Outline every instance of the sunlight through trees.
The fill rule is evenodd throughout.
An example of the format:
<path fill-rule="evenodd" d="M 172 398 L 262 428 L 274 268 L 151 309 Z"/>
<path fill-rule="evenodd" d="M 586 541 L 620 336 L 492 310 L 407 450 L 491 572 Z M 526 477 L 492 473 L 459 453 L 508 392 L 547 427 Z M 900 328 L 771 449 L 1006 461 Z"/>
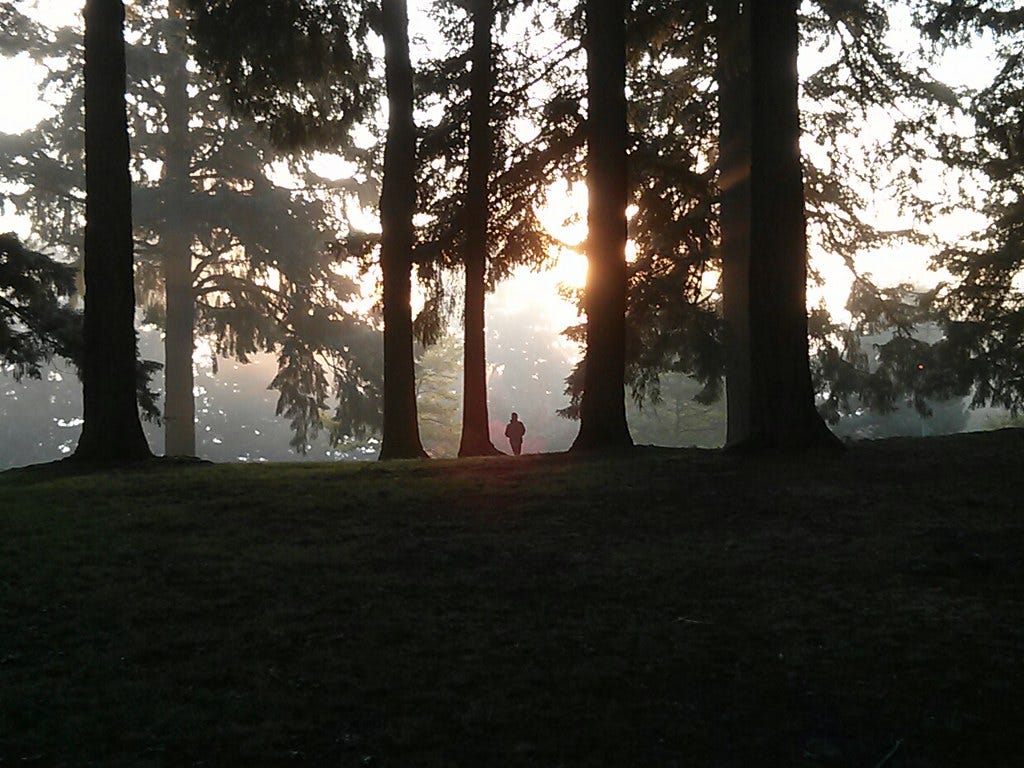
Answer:
<path fill-rule="evenodd" d="M 518 269 L 550 266 L 560 250 L 586 256 L 586 282 L 564 287 L 582 314 L 564 333 L 581 351 L 561 390 L 545 390 L 547 412 L 579 420 L 578 449 L 629 446 L 633 408 L 658 407 L 667 377 L 682 376 L 696 384 L 695 403 L 706 406 L 726 394 L 728 444 L 774 446 L 831 442 L 818 414 L 841 432 L 867 409 L 886 415 L 907 407 L 926 418 L 942 402 L 1015 409 L 1024 401 L 1018 368 L 1020 290 L 1016 204 L 1020 191 L 1020 23 L 1011 4 L 1000 0 L 960 9 L 936 1 L 898 5 L 818 2 L 801 5 L 798 80 L 792 44 L 785 65 L 750 67 L 749 50 L 781 56 L 781 43 L 749 40 L 749 4 L 721 0 L 689 6 L 660 2 L 412 4 L 388 0 L 378 10 L 355 2 L 147 0 L 130 4 L 124 25 L 128 82 L 122 91 L 129 133 L 137 320 L 164 333 L 163 369 L 156 376 L 167 455 L 196 454 L 196 343 L 243 362 L 267 352 L 276 356 L 277 414 L 290 422 L 293 448 L 304 453 L 323 432 L 330 445 L 379 445 L 381 458 L 423 456 L 417 391 L 426 349 L 462 327 L 461 454 L 494 453 L 489 357 L 494 313 L 486 296 Z M 58 12 L 4 4 L 4 61 L 32 63 L 46 110 L 22 133 L 0 135 L 0 198 L 21 236 L 7 253 L 50 253 L 68 265 L 79 259 L 88 203 L 83 168 L 81 28 Z M 884 284 L 860 256 L 930 247 L 945 282 Z M 852 285 L 845 310 L 807 304 L 807 289 L 835 276 L 818 268 L 817 253 L 845 264 Z M 22 318 L 11 320 L 11 336 L 39 363 L 77 343 Z M 785 173 L 770 163 L 768 117 L 795 113 L 781 108 L 783 90 L 800 111 L 777 146 L 800 144 Z M 584 219 L 567 205 L 568 190 L 590 186 L 587 237 L 578 245 L 561 241 L 557 217 Z M 992 59 L 967 85 L 947 82 L 950 57 L 978 46 Z M 974 235 L 941 242 L 937 224 L 967 210 L 988 224 Z M 150 414 L 153 363 L 134 361 L 130 389 Z M 66 291 L 49 299 L 51 311 L 73 317 L 75 299 Z M 127 203 L 109 203 L 91 218 L 124 215 Z M 336 167 L 329 178 L 317 173 L 326 152 Z M 872 215 L 880 204 L 899 208 L 903 217 Z M 12 372 L 38 373 L 34 363 L 9 362 Z M 762 205 L 791 199 L 789 214 Z M 112 277 L 91 292 L 114 289 Z M 114 145 L 94 147 L 94 161 Z"/>

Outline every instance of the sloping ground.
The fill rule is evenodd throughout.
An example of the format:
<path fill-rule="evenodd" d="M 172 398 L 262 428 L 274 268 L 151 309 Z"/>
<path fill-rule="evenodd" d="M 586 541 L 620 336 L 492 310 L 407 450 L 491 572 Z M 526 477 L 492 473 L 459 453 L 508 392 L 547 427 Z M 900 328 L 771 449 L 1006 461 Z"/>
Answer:
<path fill-rule="evenodd" d="M 52 469 L 0 475 L 0 765 L 673 766 L 994 766 L 1019 764 L 1024 713 L 1024 520 L 1024 432 L 1011 431 L 855 445 L 842 459 L 751 460 L 702 451 L 640 450 L 624 458 L 583 461 L 557 455 L 453 462 L 294 466 L 159 466 L 128 473 L 58 477 Z"/>

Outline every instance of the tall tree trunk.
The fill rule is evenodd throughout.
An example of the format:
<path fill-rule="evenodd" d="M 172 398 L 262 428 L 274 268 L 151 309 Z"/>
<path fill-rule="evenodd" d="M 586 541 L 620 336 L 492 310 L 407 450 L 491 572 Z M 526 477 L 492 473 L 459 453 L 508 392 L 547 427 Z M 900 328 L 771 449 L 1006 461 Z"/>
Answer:
<path fill-rule="evenodd" d="M 415 161 L 415 127 L 413 119 L 413 74 L 409 52 L 407 0 L 381 0 L 381 22 L 385 53 L 385 75 L 389 112 L 384 158 L 384 177 L 380 204 L 382 233 L 381 262 L 383 281 L 384 348 L 384 379 L 383 432 L 380 459 L 427 457 L 419 436 L 416 405 L 411 302 L 411 273 L 414 242 L 413 218 L 416 202 Z"/>
<path fill-rule="evenodd" d="M 472 68 L 470 78 L 470 120 L 468 173 L 465 212 L 465 236 L 463 258 L 465 270 L 463 418 L 459 456 L 501 455 L 490 439 L 487 396 L 485 322 L 485 276 L 488 253 L 489 179 L 492 164 L 493 146 L 490 117 L 493 82 L 492 61 L 492 28 L 494 21 L 493 0 L 472 0 L 473 21 Z"/>
<path fill-rule="evenodd" d="M 182 226 L 191 219 L 185 213 L 191 194 L 190 170 L 189 103 L 185 27 L 178 2 L 171 1 L 169 9 L 174 27 L 168 37 L 170 64 L 168 81 L 165 85 L 165 100 L 168 134 L 164 168 L 165 214 L 160 238 L 161 244 L 166 307 L 164 416 L 165 422 L 165 454 L 169 456 L 194 456 L 196 452 L 193 360 L 194 340 L 195 298 L 193 290 L 191 236 Z"/>
<path fill-rule="evenodd" d="M 807 253 L 799 123 L 797 57 L 799 39 L 797 11 L 799 0 L 755 0 L 751 4 L 751 252 L 749 278 L 751 353 L 751 433 L 743 446 L 763 450 L 802 450 L 814 447 L 840 447 L 839 443 L 816 411 L 808 358 L 808 330 L 806 304 Z"/>
<path fill-rule="evenodd" d="M 587 180 L 589 195 L 587 252 L 589 265 L 585 295 L 587 318 L 587 337 L 580 430 L 570 450 L 613 450 L 632 446 L 632 441 L 625 417 L 625 320 L 627 271 L 625 257 L 627 234 L 626 210 L 628 191 L 627 164 L 627 109 L 625 91 L 625 0 L 586 0 L 587 93 L 588 105 L 587 132 L 588 141 Z"/>
<path fill-rule="evenodd" d="M 716 0 L 717 75 L 719 98 L 719 162 L 720 220 L 727 407 L 727 446 L 736 445 L 749 437 L 751 428 L 750 373 L 750 328 L 748 287 L 750 263 L 750 144 L 751 140 L 750 43 L 750 4 L 741 9 L 739 0 Z"/>
<path fill-rule="evenodd" d="M 136 389 L 137 363 L 137 338 L 134 322 L 135 311 L 134 262 L 131 201 L 130 156 L 125 98 L 126 82 L 124 27 L 125 12 L 122 0 L 87 0 L 85 4 L 85 134 L 86 164 L 85 295 L 83 355 L 83 392 L 84 422 L 75 457 L 87 461 L 122 462 L 145 459 L 151 455 L 139 418 Z"/>

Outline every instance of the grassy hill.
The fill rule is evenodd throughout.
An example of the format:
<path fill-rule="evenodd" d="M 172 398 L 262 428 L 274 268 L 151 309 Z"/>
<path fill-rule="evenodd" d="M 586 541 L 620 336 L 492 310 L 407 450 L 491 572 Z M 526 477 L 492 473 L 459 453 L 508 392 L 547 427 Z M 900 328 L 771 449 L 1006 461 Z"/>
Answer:
<path fill-rule="evenodd" d="M 1020 758 L 1024 673 L 1024 430 L 854 445 L 843 458 L 754 460 L 705 451 L 642 449 L 620 458 L 583 460 L 557 455 L 482 460 L 329 465 L 166 465 L 80 477 L 56 467 L 0 474 L 0 765 L 205 766 L 237 765 L 432 766 L 1012 766 Z"/>

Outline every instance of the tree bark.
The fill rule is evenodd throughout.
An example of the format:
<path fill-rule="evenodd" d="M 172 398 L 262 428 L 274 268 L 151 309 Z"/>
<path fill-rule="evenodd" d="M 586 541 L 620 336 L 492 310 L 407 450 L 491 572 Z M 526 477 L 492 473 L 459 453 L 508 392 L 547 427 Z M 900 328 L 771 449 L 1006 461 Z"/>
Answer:
<path fill-rule="evenodd" d="M 625 49 L 625 0 L 586 0 L 587 95 L 588 103 L 587 131 L 588 236 L 587 242 L 588 272 L 585 296 L 587 319 L 585 368 L 580 413 L 580 430 L 570 451 L 615 450 L 633 446 L 625 415 L 625 322 L 627 271 L 625 257 L 627 234 L 626 210 L 628 191 L 627 164 L 627 109 L 625 91 L 626 54 Z"/>
<path fill-rule="evenodd" d="M 488 254 L 489 184 L 493 155 L 493 145 L 490 117 L 493 82 L 492 29 L 495 14 L 492 0 L 472 0 L 473 40 L 471 53 L 469 150 L 465 218 L 465 236 L 463 256 L 465 271 L 463 404 L 462 432 L 458 456 L 502 455 L 490 440 L 486 376 L 485 279 Z"/>
<path fill-rule="evenodd" d="M 191 193 L 190 173 L 188 80 L 184 21 L 177 3 L 172 1 L 170 5 L 171 19 L 175 26 L 168 39 L 168 55 L 174 57 L 165 89 L 165 102 L 168 136 L 164 170 L 166 195 L 164 202 L 165 217 L 162 223 L 161 242 L 166 309 L 164 418 L 165 422 L 165 454 L 169 456 L 194 456 L 196 452 L 193 355 L 194 345 L 195 301 L 192 274 L 191 233 L 183 230 L 183 223 L 190 219 L 184 215 Z"/>
<path fill-rule="evenodd" d="M 807 262 L 803 180 L 801 167 L 797 61 L 798 43 L 798 0 L 755 0 L 751 4 L 751 250 L 749 280 L 751 403 L 751 434 L 739 447 L 758 450 L 804 450 L 812 448 L 837 448 L 841 445 L 816 411 L 809 366 L 806 300 Z"/>
<path fill-rule="evenodd" d="M 715 6 L 718 55 L 716 67 L 719 93 L 719 133 L 720 247 L 721 251 L 727 409 L 727 447 L 739 444 L 750 436 L 751 423 L 750 376 L 750 327 L 748 286 L 750 263 L 750 144 L 751 140 L 750 43 L 750 16 L 749 5 L 741 9 L 739 0 L 716 0 Z"/>
<path fill-rule="evenodd" d="M 124 28 L 125 11 L 122 0 L 87 0 L 84 11 L 85 31 L 85 68 L 86 222 L 84 256 L 85 299 L 82 367 L 84 424 L 75 455 L 78 460 L 121 463 L 149 458 L 151 453 L 140 423 L 137 399 L 137 337 L 134 322 L 135 311 L 134 264 L 131 199 L 130 154 L 125 97 L 126 79 Z"/>
<path fill-rule="evenodd" d="M 411 303 L 411 273 L 414 242 L 413 218 L 416 202 L 415 161 L 415 127 L 413 117 L 413 74 L 409 52 L 407 0 L 381 0 L 381 22 L 385 53 L 385 79 L 389 108 L 388 125 L 384 157 L 384 175 L 380 205 L 382 233 L 381 260 L 383 288 L 384 344 L 384 377 L 383 432 L 379 459 L 412 458 L 426 457 L 419 435 L 416 404 Z"/>

